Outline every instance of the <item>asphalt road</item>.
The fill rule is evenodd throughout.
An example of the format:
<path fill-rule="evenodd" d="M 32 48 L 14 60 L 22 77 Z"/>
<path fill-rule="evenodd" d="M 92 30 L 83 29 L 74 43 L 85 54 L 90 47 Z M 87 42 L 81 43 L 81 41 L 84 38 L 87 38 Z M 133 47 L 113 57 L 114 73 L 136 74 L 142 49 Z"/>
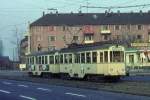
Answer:
<path fill-rule="evenodd" d="M 19 81 L 10 80 L 6 80 L 0 79 L 0 100 L 150 100 L 150 97 L 140 96 L 125 94 L 119 93 L 115 93 L 103 91 L 99 91 L 84 89 L 75 88 L 59 86 L 48 85 L 35 83 Z"/>
<path fill-rule="evenodd" d="M 121 78 L 122 80 L 129 81 L 137 81 L 146 82 L 150 82 L 150 76 L 129 76 Z"/>

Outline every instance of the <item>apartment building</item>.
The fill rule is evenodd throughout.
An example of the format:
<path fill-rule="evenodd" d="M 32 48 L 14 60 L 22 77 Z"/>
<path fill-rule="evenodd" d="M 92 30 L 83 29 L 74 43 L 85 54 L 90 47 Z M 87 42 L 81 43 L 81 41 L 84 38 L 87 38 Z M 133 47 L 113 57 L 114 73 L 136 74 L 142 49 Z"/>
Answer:
<path fill-rule="evenodd" d="M 138 43 L 148 43 L 149 46 L 150 38 L 150 12 L 144 12 L 140 11 L 139 13 L 119 13 L 121 12 L 115 13 L 107 13 L 109 12 L 101 13 L 80 13 L 82 12 L 76 13 L 58 13 L 58 12 L 54 14 L 52 13 L 43 15 L 42 17 L 30 24 L 30 41 L 31 53 L 33 52 L 42 51 L 46 51 L 56 49 L 60 49 L 68 46 L 69 44 L 74 43 L 82 44 L 87 43 L 91 43 L 103 41 L 122 41 L 126 43 L 133 43 L 131 42 Z M 137 45 L 133 44 L 131 45 L 135 46 Z"/>

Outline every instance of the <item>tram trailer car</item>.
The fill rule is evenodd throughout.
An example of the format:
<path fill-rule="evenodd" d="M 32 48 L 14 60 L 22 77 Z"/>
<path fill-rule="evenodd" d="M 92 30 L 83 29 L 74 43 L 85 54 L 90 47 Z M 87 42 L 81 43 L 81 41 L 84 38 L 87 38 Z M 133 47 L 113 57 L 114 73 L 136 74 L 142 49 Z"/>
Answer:
<path fill-rule="evenodd" d="M 132 48 L 127 48 L 126 53 L 126 64 L 127 74 L 129 74 L 129 71 L 132 70 L 142 70 L 148 72 L 146 71 L 150 71 L 150 51 L 148 50 L 144 50 Z"/>
<path fill-rule="evenodd" d="M 125 76 L 126 74 L 125 63 L 124 64 L 125 58 L 125 49 L 124 47 L 120 45 L 105 44 L 102 44 L 98 45 L 87 45 L 71 46 L 67 48 L 62 49 L 59 51 L 48 52 L 44 53 L 34 54 L 28 56 L 28 63 L 30 71 L 29 73 L 33 75 L 43 76 L 44 75 L 49 77 L 49 75 L 53 74 L 57 74 L 61 76 L 61 78 L 81 78 L 79 79 L 87 78 L 85 79 L 97 78 L 102 77 L 110 79 L 118 79 L 122 76 Z"/>
<path fill-rule="evenodd" d="M 119 45 L 106 44 L 102 44 L 100 45 L 83 46 L 68 48 L 62 49 L 60 52 L 60 70 L 61 76 L 65 77 L 78 78 L 87 78 L 87 79 L 99 77 L 111 78 L 118 79 L 121 77 L 119 76 L 123 76 L 126 74 L 125 69 L 124 57 L 125 53 L 125 49 L 124 47 Z"/>
<path fill-rule="evenodd" d="M 34 53 L 30 55 L 27 56 L 28 60 L 28 65 L 29 75 L 32 76 L 36 76 L 47 77 L 51 77 L 52 75 L 54 76 L 58 76 L 58 75 L 60 71 L 59 58 L 58 51 L 55 50 L 55 51 L 44 52 Z"/>

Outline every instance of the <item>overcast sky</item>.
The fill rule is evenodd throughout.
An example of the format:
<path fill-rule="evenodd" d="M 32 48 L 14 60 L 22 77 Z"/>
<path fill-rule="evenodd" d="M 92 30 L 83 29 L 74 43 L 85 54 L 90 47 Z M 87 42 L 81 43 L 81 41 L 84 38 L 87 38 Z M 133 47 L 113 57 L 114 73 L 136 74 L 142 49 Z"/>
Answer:
<path fill-rule="evenodd" d="M 82 6 L 86 6 L 88 1 L 88 5 L 91 6 L 128 6 L 144 4 L 150 4 L 150 0 L 3 0 L 4 1 L 1 0 L 0 7 L 0 33 L 1 37 L 0 37 L 3 41 L 4 47 L 4 55 L 9 56 L 10 56 L 12 60 L 13 56 L 13 53 L 15 45 L 16 39 L 16 34 L 15 36 L 16 31 L 15 31 L 17 28 L 17 32 L 22 39 L 23 36 L 23 32 L 24 34 L 27 30 L 27 25 L 28 21 L 32 22 L 42 16 L 42 12 L 44 11 L 47 13 L 51 12 L 46 9 L 50 8 L 54 8 L 58 9 L 59 12 L 68 12 L 70 13 L 71 11 L 76 12 L 78 12 L 81 5 Z M 118 10 L 120 10 L 122 12 L 137 11 L 142 10 L 146 11 L 150 10 L 150 6 L 146 7 L 142 7 L 123 9 L 113 9 L 111 10 L 115 12 Z M 107 9 L 88 9 L 88 12 L 103 12 Z M 87 12 L 87 9 L 85 8 L 81 8 L 82 12 Z"/>

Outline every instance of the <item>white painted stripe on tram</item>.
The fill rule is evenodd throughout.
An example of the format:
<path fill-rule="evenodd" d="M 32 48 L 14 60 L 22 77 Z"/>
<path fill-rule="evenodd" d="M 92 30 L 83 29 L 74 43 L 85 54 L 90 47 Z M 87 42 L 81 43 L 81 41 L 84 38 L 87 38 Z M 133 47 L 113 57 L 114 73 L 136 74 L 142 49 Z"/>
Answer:
<path fill-rule="evenodd" d="M 30 100 L 37 100 L 34 98 L 22 95 L 19 96 L 19 97 Z"/>
<path fill-rule="evenodd" d="M 36 88 L 39 90 L 51 92 L 52 90 L 44 88 Z"/>
<path fill-rule="evenodd" d="M 22 87 L 28 88 L 27 87 L 29 86 L 25 85 L 20 84 L 20 85 L 17 86 Z"/>
<path fill-rule="evenodd" d="M 86 96 L 81 94 L 69 93 L 70 92 L 64 94 L 76 96 L 83 97 L 85 98 Z"/>
<path fill-rule="evenodd" d="M 10 94 L 11 92 L 4 90 L 0 90 L 0 92 L 1 92 L 5 93 Z"/>

